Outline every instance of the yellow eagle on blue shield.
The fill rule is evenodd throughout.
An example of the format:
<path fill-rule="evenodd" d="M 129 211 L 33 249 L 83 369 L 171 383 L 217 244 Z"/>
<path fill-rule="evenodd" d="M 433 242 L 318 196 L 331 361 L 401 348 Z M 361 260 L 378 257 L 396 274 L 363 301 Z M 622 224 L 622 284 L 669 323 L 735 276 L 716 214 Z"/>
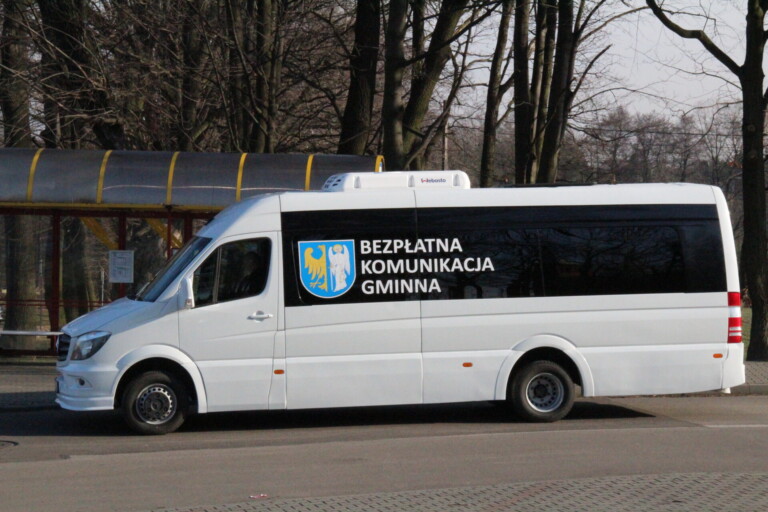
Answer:
<path fill-rule="evenodd" d="M 300 276 L 303 287 L 309 292 L 315 296 L 328 299 L 337 297 L 347 292 L 354 282 L 356 273 L 355 268 L 355 249 L 353 240 L 331 240 L 329 241 L 308 241 L 298 242 Z"/>

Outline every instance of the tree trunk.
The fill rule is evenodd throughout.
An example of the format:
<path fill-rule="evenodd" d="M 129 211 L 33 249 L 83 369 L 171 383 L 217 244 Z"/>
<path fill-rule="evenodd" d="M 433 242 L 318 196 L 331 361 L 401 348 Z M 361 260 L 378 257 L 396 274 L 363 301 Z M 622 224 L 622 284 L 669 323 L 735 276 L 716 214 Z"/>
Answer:
<path fill-rule="evenodd" d="M 30 94 L 23 76 L 31 65 L 27 49 L 24 15 L 30 3 L 24 0 L 3 0 L 4 17 L 0 42 L 0 104 L 3 116 L 4 143 L 6 147 L 33 147 L 29 118 Z M 5 253 L 7 297 L 4 330 L 37 330 L 37 315 L 34 307 L 23 302 L 36 299 L 35 278 L 35 244 L 34 219 L 28 216 L 13 215 L 5 217 Z M 29 336 L 1 336 L 0 349 L 24 349 Z"/>
<path fill-rule="evenodd" d="M 347 101 L 343 115 L 338 153 L 343 154 L 364 155 L 372 131 L 371 122 L 376 82 L 376 72 L 378 57 L 380 22 L 380 0 L 359 0 L 357 4 L 355 27 L 355 41 L 350 60 L 350 83 Z"/>
<path fill-rule="evenodd" d="M 425 51 L 426 38 L 425 31 L 425 16 L 426 0 L 408 0 L 411 7 L 411 30 L 412 34 L 411 55 L 416 56 L 424 55 Z M 421 76 L 424 71 L 424 61 L 420 59 L 411 65 L 411 73 L 412 79 Z"/>
<path fill-rule="evenodd" d="M 204 35 L 200 31 L 200 16 L 204 16 L 204 2 L 200 0 L 185 3 L 183 15 L 181 42 L 182 61 L 181 72 L 181 87 L 179 93 L 179 114 L 177 127 L 176 144 L 177 149 L 181 151 L 193 151 L 195 141 L 198 135 L 198 105 L 202 88 L 201 67 L 204 55 L 203 40 Z"/>
<path fill-rule="evenodd" d="M 509 26 L 514 0 L 505 0 L 502 4 L 502 10 L 496 44 L 492 59 L 487 94 L 480 171 L 480 187 L 490 187 L 495 180 L 495 158 L 498 118 L 502 94 L 501 88 L 503 64 L 506 56 Z M 516 11 L 515 36 L 515 73 L 517 73 L 518 30 L 524 30 L 527 42 L 527 13 L 524 21 L 519 18 L 519 11 Z M 523 87 L 527 92 L 527 51 L 524 56 L 525 66 L 525 78 L 515 75 L 515 91 L 517 94 L 517 84 L 521 83 L 518 79 L 525 79 Z M 516 133 L 519 128 L 517 122 L 517 97 L 515 101 L 516 123 Z M 517 0 L 519 9 L 519 3 L 527 4 L 529 0 Z"/>
<path fill-rule="evenodd" d="M 88 69 L 87 55 L 83 47 L 84 30 L 83 23 L 83 0 L 38 0 L 45 41 L 42 60 L 44 64 L 42 82 L 47 97 L 52 100 L 46 105 L 54 111 L 46 113 L 45 118 L 55 124 L 47 128 L 57 134 L 52 137 L 46 137 L 46 144 L 57 144 L 53 147 L 79 148 L 85 133 L 85 117 L 94 114 L 84 100 L 88 96 L 85 73 Z"/>
<path fill-rule="evenodd" d="M 247 2 L 250 6 L 250 11 L 237 0 L 226 0 L 224 4 L 224 11 L 226 18 L 227 36 L 230 42 L 230 46 L 227 50 L 227 66 L 228 98 L 222 98 L 226 108 L 227 124 L 230 137 L 225 149 L 237 151 L 243 151 L 247 148 L 249 137 L 248 130 L 249 125 L 246 107 L 246 76 L 244 64 L 240 54 L 248 54 L 249 38 L 243 23 L 243 11 L 245 10 L 249 17 L 253 15 L 252 8 L 254 2 Z"/>
<path fill-rule="evenodd" d="M 251 150 L 258 153 L 272 153 L 274 145 L 273 121 L 270 117 L 270 97 L 271 93 L 273 53 L 275 49 L 275 28 L 274 24 L 275 6 L 273 0 L 257 0 L 256 25 L 256 56 L 257 62 L 255 91 L 258 121 L 253 131 Z"/>
<path fill-rule="evenodd" d="M 64 101 L 50 101 L 45 103 L 46 132 L 52 132 L 52 136 L 44 137 L 46 147 L 79 148 L 90 135 L 87 129 L 90 125 L 101 146 L 107 149 L 121 148 L 123 144 L 123 129 L 121 124 L 114 119 L 104 119 L 105 114 L 110 110 L 105 93 L 94 85 L 95 75 L 93 57 L 87 46 L 86 27 L 86 8 L 83 0 L 38 0 L 48 48 L 42 81 L 47 84 L 47 94 L 51 99 L 64 98 Z M 76 218 L 70 218 L 61 223 L 62 249 L 62 262 L 52 260 L 49 265 L 65 265 L 61 283 L 53 283 L 53 286 L 61 286 L 61 297 L 65 300 L 64 319 L 70 321 L 90 311 L 90 303 L 95 297 L 95 276 L 87 270 L 86 241 L 83 224 Z M 184 116 L 189 114 L 189 107 L 182 107 L 177 141 L 185 147 L 191 147 L 190 139 L 186 136 Z"/>
<path fill-rule="evenodd" d="M 533 126 L 532 154 L 527 165 L 525 180 L 521 183 L 536 183 L 539 169 L 547 118 L 548 103 L 550 95 L 557 28 L 557 8 L 547 0 L 539 0 L 536 18 L 536 39 L 531 94 L 535 115 Z"/>
<path fill-rule="evenodd" d="M 125 146 L 124 128 L 112 111 L 106 90 L 99 85 L 99 73 L 94 62 L 94 51 L 88 47 L 86 5 L 84 0 L 38 0 L 45 39 L 42 61 L 44 65 L 42 83 L 47 99 L 56 104 L 56 115 L 52 118 L 47 112 L 46 119 L 54 119 L 55 126 L 48 126 L 46 130 L 52 130 L 55 136 L 51 137 L 51 133 L 46 133 L 47 142 L 54 141 L 59 147 L 80 148 L 87 136 L 86 127 L 90 126 L 100 146 L 106 149 L 119 149 Z"/>
<path fill-rule="evenodd" d="M 557 40 L 555 58 L 544 136 L 540 158 L 540 167 L 536 179 L 536 183 L 552 183 L 556 180 L 561 142 L 565 132 L 572 92 L 571 87 L 571 82 L 573 78 L 573 62 L 575 45 L 574 34 L 574 5 L 573 0 L 558 0 L 558 11 Z"/>
<path fill-rule="evenodd" d="M 768 250 L 766 242 L 766 196 L 763 140 L 765 129 L 765 111 L 763 59 L 764 42 L 763 27 L 765 12 L 760 8 L 758 0 L 752 0 L 750 4 L 752 8 L 747 16 L 747 28 L 746 55 L 740 78 L 743 98 L 743 118 L 742 127 L 743 149 L 743 164 L 744 240 L 742 246 L 742 259 L 753 309 L 753 317 L 747 359 L 751 361 L 768 361 L 768 333 L 766 329 L 768 322 L 768 265 L 766 261 Z"/>
<path fill-rule="evenodd" d="M 7 291 L 6 295 L 8 300 L 6 308 L 4 330 L 38 330 L 38 313 L 35 306 L 27 302 L 37 299 L 35 274 L 36 266 L 35 252 L 36 246 L 36 238 L 34 218 L 30 216 L 12 215 L 5 218 L 5 238 Z M 28 342 L 35 339 L 27 336 L 15 336 L 7 335 L 2 337 L 1 349 L 29 349 Z"/>
<path fill-rule="evenodd" d="M 422 137 L 421 128 L 435 88 L 452 51 L 449 42 L 454 35 L 458 23 L 465 11 L 469 0 L 443 0 L 431 37 L 428 50 L 424 59 L 422 72 L 412 78 L 410 96 L 403 117 L 403 149 L 406 156 L 417 144 L 418 140 Z"/>
<path fill-rule="evenodd" d="M 4 144 L 8 147 L 33 147 L 31 135 L 29 112 L 30 104 L 30 93 L 23 75 L 28 72 L 31 65 L 30 59 L 26 47 L 28 38 L 25 29 L 25 11 L 29 6 L 29 2 L 24 0 L 3 0 L 4 15 L 0 48 L 0 100 L 3 114 Z"/>
<path fill-rule="evenodd" d="M 766 198 L 763 138 L 765 134 L 766 93 L 763 89 L 764 79 L 763 64 L 765 44 L 764 24 L 766 15 L 765 0 L 747 0 L 745 62 L 740 66 L 701 30 L 688 30 L 673 22 L 655 0 L 645 0 L 648 6 L 664 26 L 682 38 L 698 40 L 709 53 L 738 77 L 742 91 L 742 176 L 744 220 L 744 239 L 742 245 L 741 262 L 753 307 L 753 317 L 747 359 L 753 361 L 768 361 L 768 265 L 768 244 L 766 240 Z"/>
<path fill-rule="evenodd" d="M 515 13 L 514 44 L 514 72 L 513 77 L 514 91 L 515 147 L 515 182 L 519 184 L 527 182 L 527 176 L 533 157 L 533 149 L 532 142 L 534 115 L 534 104 L 531 97 L 531 89 L 529 85 L 529 42 L 528 37 L 530 10 L 530 0 L 516 0 Z"/>
<path fill-rule="evenodd" d="M 385 81 L 382 112 L 383 136 L 383 151 L 387 169 L 402 169 L 404 165 L 404 157 L 403 132 L 404 98 L 403 78 L 404 72 L 404 41 L 406 33 L 407 11 L 407 0 L 392 0 L 389 4 L 389 10 L 388 23 L 385 36 Z"/>
<path fill-rule="evenodd" d="M 90 303 L 95 300 L 95 285 L 87 268 L 85 228 L 80 220 L 75 217 L 71 217 L 62 222 L 62 261 L 66 263 L 62 275 L 62 295 L 65 299 L 64 308 L 65 321 L 69 322 L 88 312 L 90 308 Z"/>
<path fill-rule="evenodd" d="M 268 119 L 267 126 L 268 128 L 265 148 L 265 152 L 270 153 L 274 153 L 277 145 L 279 128 L 278 126 L 279 114 L 279 107 L 278 94 L 280 86 L 282 73 L 282 60 L 284 52 L 284 45 L 281 32 L 277 29 L 278 21 L 283 15 L 284 2 L 273 2 L 272 7 L 272 42 L 270 54 L 270 63 L 268 79 L 267 106 Z"/>

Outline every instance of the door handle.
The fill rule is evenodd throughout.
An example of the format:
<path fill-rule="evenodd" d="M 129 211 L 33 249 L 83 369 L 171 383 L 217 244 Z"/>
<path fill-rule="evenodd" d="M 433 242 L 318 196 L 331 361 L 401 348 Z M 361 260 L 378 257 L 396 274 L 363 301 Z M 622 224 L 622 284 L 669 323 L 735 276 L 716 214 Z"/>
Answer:
<path fill-rule="evenodd" d="M 248 319 L 253 320 L 262 321 L 273 317 L 275 315 L 268 313 L 266 313 L 262 311 L 259 311 L 252 314 L 247 317 Z"/>

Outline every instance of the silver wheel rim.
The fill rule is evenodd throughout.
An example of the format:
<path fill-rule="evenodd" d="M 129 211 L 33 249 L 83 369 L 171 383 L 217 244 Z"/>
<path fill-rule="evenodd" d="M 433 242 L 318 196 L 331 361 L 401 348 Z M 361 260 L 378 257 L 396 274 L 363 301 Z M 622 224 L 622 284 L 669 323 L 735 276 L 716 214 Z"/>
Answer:
<path fill-rule="evenodd" d="M 529 405 L 538 412 L 547 413 L 557 410 L 562 404 L 564 400 L 565 391 L 563 383 L 558 377 L 551 373 L 541 373 L 534 376 L 528 383 L 526 387 L 526 398 Z"/>
<path fill-rule="evenodd" d="M 176 396 L 172 388 L 162 384 L 153 384 L 146 387 L 138 394 L 135 406 L 136 413 L 139 419 L 143 422 L 152 425 L 160 425 L 169 421 L 174 417 L 178 404 Z"/>

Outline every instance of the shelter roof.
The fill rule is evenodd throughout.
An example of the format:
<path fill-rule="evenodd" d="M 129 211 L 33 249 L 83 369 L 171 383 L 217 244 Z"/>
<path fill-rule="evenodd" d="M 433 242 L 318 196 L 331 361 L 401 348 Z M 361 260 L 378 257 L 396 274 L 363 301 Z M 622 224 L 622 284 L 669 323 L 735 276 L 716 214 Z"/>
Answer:
<path fill-rule="evenodd" d="M 262 193 L 290 190 L 319 190 L 327 178 L 334 174 L 345 172 L 381 170 L 383 158 L 374 156 L 282 154 L 116 151 L 0 148 L 0 207 L 25 208 L 97 208 L 108 209 L 193 210 L 216 211 L 242 199 Z"/>

